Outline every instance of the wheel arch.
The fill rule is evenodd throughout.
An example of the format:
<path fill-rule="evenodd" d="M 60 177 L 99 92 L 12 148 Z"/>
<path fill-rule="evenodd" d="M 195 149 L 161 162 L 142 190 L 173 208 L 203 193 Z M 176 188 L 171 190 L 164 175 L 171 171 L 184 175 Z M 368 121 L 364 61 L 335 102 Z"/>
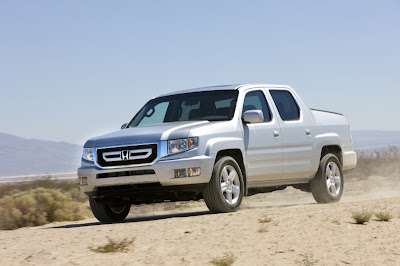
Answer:
<path fill-rule="evenodd" d="M 341 137 L 336 133 L 322 133 L 324 134 L 319 134 L 315 136 L 314 141 L 314 153 L 312 162 L 312 166 L 316 174 L 321 160 L 326 153 L 332 153 L 336 155 L 342 165 L 343 163 L 343 156 L 342 152 L 343 148 L 343 143 Z"/>
<path fill-rule="evenodd" d="M 339 160 L 339 161 L 343 167 L 343 159 L 342 148 L 338 145 L 325 145 L 327 146 L 323 146 L 321 150 L 320 160 L 327 154 L 331 153 L 335 155 Z"/>
<path fill-rule="evenodd" d="M 225 156 L 229 156 L 235 159 L 235 160 L 238 164 L 242 173 L 244 186 L 244 195 L 245 197 L 248 193 L 247 186 L 247 179 L 246 168 L 244 163 L 244 159 L 242 151 L 239 149 L 224 149 L 226 150 L 222 150 L 218 151 L 216 157 L 214 165 L 220 158 L 221 158 Z"/>

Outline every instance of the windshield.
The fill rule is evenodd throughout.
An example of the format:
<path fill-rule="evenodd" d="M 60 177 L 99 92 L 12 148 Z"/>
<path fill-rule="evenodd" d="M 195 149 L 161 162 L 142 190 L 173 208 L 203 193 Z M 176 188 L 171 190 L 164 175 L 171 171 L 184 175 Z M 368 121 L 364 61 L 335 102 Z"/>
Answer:
<path fill-rule="evenodd" d="M 180 94 L 162 97 L 151 100 L 137 113 L 130 123 L 128 127 L 137 127 L 170 122 L 185 121 L 197 121 L 201 120 L 216 121 L 224 121 L 231 120 L 233 117 L 237 99 L 238 91 L 234 90 L 227 90 L 223 91 L 210 91 L 190 93 Z"/>

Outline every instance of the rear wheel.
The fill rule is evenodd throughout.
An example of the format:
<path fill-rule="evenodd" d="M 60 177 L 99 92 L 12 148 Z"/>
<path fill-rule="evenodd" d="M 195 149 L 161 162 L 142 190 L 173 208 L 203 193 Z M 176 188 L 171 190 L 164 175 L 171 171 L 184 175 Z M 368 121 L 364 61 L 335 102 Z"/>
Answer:
<path fill-rule="evenodd" d="M 236 211 L 239 207 L 242 201 L 244 192 L 244 186 L 243 177 L 239 166 L 235 160 L 231 157 L 227 156 L 219 159 L 214 166 L 213 173 L 210 181 L 203 190 L 203 196 L 206 204 L 210 211 L 217 213 L 224 212 L 229 212 Z"/>
<path fill-rule="evenodd" d="M 129 213 L 131 206 L 131 204 L 124 203 L 118 204 L 109 204 L 105 202 L 100 201 L 92 197 L 89 197 L 90 208 L 91 208 L 93 214 L 100 222 L 109 223 L 117 222 L 122 221 L 126 218 Z"/>
<path fill-rule="evenodd" d="M 342 166 L 340 162 L 337 157 L 333 154 L 327 154 L 321 159 L 319 169 L 315 177 L 310 182 L 311 191 L 314 198 L 318 203 L 328 203 L 335 202 L 339 201 L 342 195 L 344 186 L 344 181 L 343 177 Z"/>

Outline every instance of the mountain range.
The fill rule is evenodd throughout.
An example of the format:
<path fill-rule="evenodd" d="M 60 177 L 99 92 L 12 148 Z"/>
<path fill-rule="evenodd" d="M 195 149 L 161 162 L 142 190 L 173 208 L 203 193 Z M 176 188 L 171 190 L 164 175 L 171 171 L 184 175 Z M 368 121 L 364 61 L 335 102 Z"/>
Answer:
<path fill-rule="evenodd" d="M 81 145 L 72 144 L 65 142 L 58 142 L 34 139 L 27 139 L 4 133 L 0 133 L 0 176 L 29 175 L 52 173 L 69 172 L 75 172 L 79 166 L 82 150 Z M 355 151 L 372 152 L 378 150 L 384 150 L 391 146 L 397 146 L 400 150 L 400 131 L 376 131 L 370 130 L 368 131 L 353 131 L 353 137 L 354 147 Z"/>
<path fill-rule="evenodd" d="M 74 172 L 79 167 L 82 150 L 81 146 L 64 142 L 60 142 L 32 139 L 26 139 L 12 135 L 3 133 L 0 133 L 0 176 L 34 174 L 42 174 L 60 172 Z"/>

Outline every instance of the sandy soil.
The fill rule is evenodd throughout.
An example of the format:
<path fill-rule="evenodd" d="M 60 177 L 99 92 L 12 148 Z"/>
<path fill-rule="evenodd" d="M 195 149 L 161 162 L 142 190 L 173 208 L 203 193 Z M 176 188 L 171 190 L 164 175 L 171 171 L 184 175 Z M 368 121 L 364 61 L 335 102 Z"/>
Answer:
<path fill-rule="evenodd" d="M 364 180 L 356 180 L 346 183 L 345 191 L 341 203 L 325 205 L 315 204 L 311 194 L 290 188 L 267 194 L 261 194 L 245 198 L 241 208 L 238 212 L 225 214 L 210 214 L 203 202 L 158 204 L 151 206 L 142 206 L 132 210 L 128 219 L 123 223 L 106 225 L 100 224 L 93 218 L 75 222 L 54 223 L 39 227 L 18 229 L 13 231 L 0 231 L 0 265 L 39 265 L 46 264 L 69 265 L 98 265 L 102 264 L 117 265 L 209 265 L 211 258 L 223 256 L 227 251 L 233 253 L 237 258 L 235 265 L 306 265 L 303 260 L 304 256 L 320 265 L 400 265 L 400 178 L 386 177 L 370 177 Z M 390 222 L 381 222 L 373 219 L 365 225 L 354 224 L 351 215 L 352 211 L 364 209 L 373 211 L 388 210 L 395 216 Z M 107 243 L 107 235 L 116 241 L 128 237 L 136 237 L 127 253 L 96 253 L 88 249 Z M 259 219 L 270 218 L 269 222 L 260 224 Z"/>

